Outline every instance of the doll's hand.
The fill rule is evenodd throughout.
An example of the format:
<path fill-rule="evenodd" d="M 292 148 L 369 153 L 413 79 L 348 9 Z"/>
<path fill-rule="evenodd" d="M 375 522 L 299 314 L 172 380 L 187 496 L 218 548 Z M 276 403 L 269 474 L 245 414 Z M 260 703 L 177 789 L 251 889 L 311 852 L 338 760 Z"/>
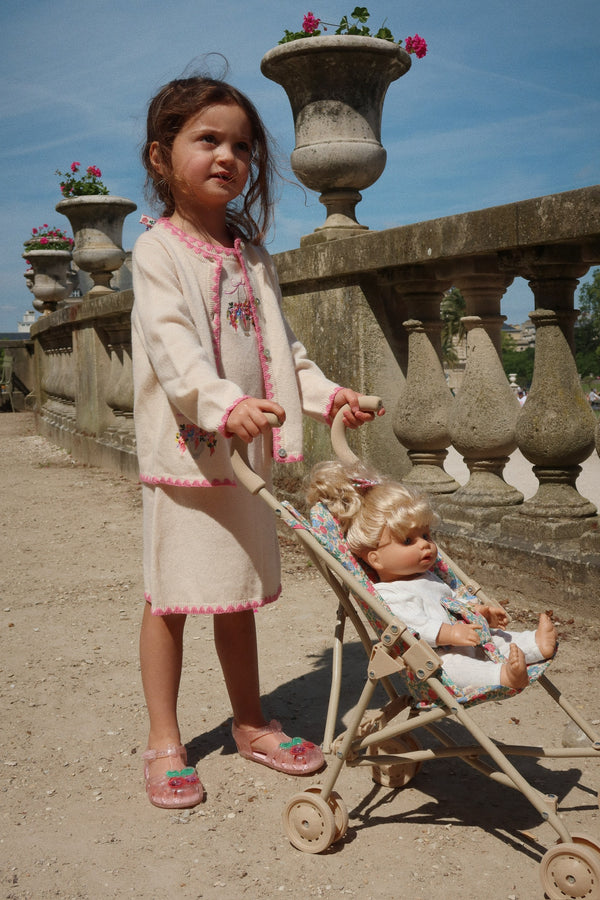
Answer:
<path fill-rule="evenodd" d="M 501 607 L 494 607 L 487 605 L 475 605 L 473 608 L 475 612 L 483 616 L 492 628 L 505 628 L 509 621 L 509 617 L 505 610 Z"/>
<path fill-rule="evenodd" d="M 361 395 L 351 389 L 343 388 L 336 393 L 333 401 L 330 414 L 332 420 L 343 406 L 349 405 L 350 409 L 345 412 L 343 417 L 344 427 L 354 429 L 373 419 L 376 414 L 372 412 L 360 411 L 358 402 Z M 384 415 L 386 411 L 382 408 L 375 413 L 380 416 Z"/>
<path fill-rule="evenodd" d="M 271 429 L 264 412 L 274 413 L 282 424 L 285 420 L 285 411 L 280 405 L 273 401 L 260 398 L 247 397 L 235 406 L 226 421 L 226 430 L 231 434 L 237 436 L 246 443 L 251 443 L 259 434 L 267 432 Z"/>
<path fill-rule="evenodd" d="M 481 642 L 481 635 L 479 630 L 475 624 L 469 624 L 460 622 L 453 625 L 442 625 L 438 634 L 437 641 L 438 645 L 459 646 L 478 646 Z"/>

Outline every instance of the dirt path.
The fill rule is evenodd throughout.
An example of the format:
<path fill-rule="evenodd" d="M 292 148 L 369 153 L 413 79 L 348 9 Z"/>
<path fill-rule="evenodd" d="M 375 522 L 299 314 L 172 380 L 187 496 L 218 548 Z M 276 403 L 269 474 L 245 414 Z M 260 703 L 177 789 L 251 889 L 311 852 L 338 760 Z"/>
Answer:
<path fill-rule="evenodd" d="M 290 796 L 308 785 L 238 758 L 230 735 L 228 705 L 213 646 L 209 619 L 194 619 L 186 629 L 186 659 L 180 709 L 183 730 L 207 791 L 207 801 L 188 816 L 156 810 L 146 801 L 141 774 L 147 723 L 137 664 L 138 627 L 142 602 L 139 487 L 103 471 L 81 467 L 34 433 L 30 414 L 0 414 L 1 577 L 0 592 L 2 735 L 0 813 L 0 896 L 9 900 L 57 898 L 189 898 L 354 897 L 366 900 L 403 896 L 404 900 L 534 900 L 541 897 L 537 861 L 556 835 L 520 796 L 452 761 L 427 764 L 403 792 L 375 786 L 367 769 L 345 769 L 336 784 L 351 813 L 347 837 L 323 855 L 305 855 L 290 846 L 281 826 L 281 812 Z M 331 657 L 330 642 L 335 606 L 331 593 L 286 538 L 284 545 L 284 597 L 258 615 L 263 693 L 269 714 L 291 724 L 292 731 L 320 742 L 324 725 Z M 538 789 L 556 794 L 569 829 L 600 839 L 600 819 L 595 792 L 600 782 L 600 759 L 520 762 L 520 768 Z M 507 742 L 560 743 L 564 719 L 537 686 L 512 701 L 477 707 L 476 718 L 494 737 Z M 551 675 L 595 720 L 600 720 L 597 659 L 600 621 L 561 624 L 564 637 Z M 342 711 L 345 717 L 363 683 L 366 665 L 352 634 L 347 649 L 348 676 Z M 516 619 L 529 621 L 531 612 L 511 610 Z"/>

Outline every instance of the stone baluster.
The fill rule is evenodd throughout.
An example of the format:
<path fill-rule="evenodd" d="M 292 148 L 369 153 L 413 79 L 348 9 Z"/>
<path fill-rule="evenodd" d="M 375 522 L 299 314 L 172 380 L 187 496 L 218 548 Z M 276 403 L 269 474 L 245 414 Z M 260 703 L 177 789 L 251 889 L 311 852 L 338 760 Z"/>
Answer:
<path fill-rule="evenodd" d="M 561 539 L 578 538 L 597 522 L 596 507 L 577 492 L 576 481 L 581 471 L 580 465 L 593 451 L 596 420 L 581 386 L 568 337 L 568 322 L 576 315 L 563 307 L 561 311 L 538 309 L 530 315 L 537 331 L 533 380 L 527 400 L 519 413 L 516 432 L 518 445 L 523 454 L 533 465 L 533 471 L 539 482 L 537 493 L 519 508 L 519 515 L 507 517 L 501 523 L 502 530 L 509 534 L 531 536 L 531 520 L 535 519 L 536 536 L 540 539 Z"/>
<path fill-rule="evenodd" d="M 133 405 L 134 401 L 133 390 L 133 370 L 131 340 L 122 343 L 121 352 L 121 373 L 116 388 L 116 396 L 119 407 L 119 412 L 122 417 L 120 427 L 123 446 L 127 449 L 135 449 L 135 437 L 133 419 Z"/>
<path fill-rule="evenodd" d="M 133 384 L 131 354 L 131 341 L 128 323 L 118 322 L 108 326 L 110 362 L 109 378 L 106 393 L 106 402 L 113 412 L 114 420 L 106 429 L 107 436 L 110 443 L 129 448 L 133 448 Z"/>
<path fill-rule="evenodd" d="M 450 493 L 458 488 L 458 483 L 445 472 L 443 466 L 450 440 L 447 424 L 448 409 L 452 402 L 452 395 L 449 389 L 436 351 L 422 322 L 412 319 L 402 323 L 408 334 L 408 360 L 405 384 L 399 398 L 394 424 L 394 431 L 399 440 L 408 449 L 408 455 L 413 467 L 403 480 L 420 486 L 427 491 L 438 494 Z"/>
<path fill-rule="evenodd" d="M 451 438 L 447 426 L 447 417 L 453 398 L 446 382 L 441 361 L 441 331 L 440 306 L 446 284 L 436 279 L 432 273 L 420 267 L 412 267 L 402 271 L 402 280 L 394 285 L 409 318 L 403 324 L 408 333 L 408 359 L 405 383 L 401 389 L 393 424 L 395 434 L 401 444 L 406 447 L 413 467 L 403 480 L 421 486 L 428 491 L 441 494 L 450 493 L 458 488 L 458 484 L 443 468 Z"/>
<path fill-rule="evenodd" d="M 499 358 L 502 356 L 501 331 L 505 317 L 501 315 L 501 299 L 513 280 L 513 275 L 500 270 L 497 259 L 493 257 L 473 257 L 453 265 L 453 281 L 462 293 L 466 304 L 466 315 L 479 317 L 483 327 L 488 334 Z"/>
<path fill-rule="evenodd" d="M 62 396 L 64 403 L 65 427 L 70 431 L 74 431 L 76 422 L 76 381 L 74 361 L 72 343 L 61 348 L 62 390 Z"/>
<path fill-rule="evenodd" d="M 42 366 L 42 388 L 46 396 L 43 406 L 43 416 L 53 425 L 59 424 L 58 419 L 59 410 L 58 393 L 59 384 L 58 365 L 58 351 L 56 346 L 46 346 L 44 350 Z"/>
<path fill-rule="evenodd" d="M 498 508 L 509 507 L 522 502 L 523 495 L 504 481 L 503 471 L 510 455 L 517 447 L 515 431 L 519 405 L 507 379 L 494 343 L 479 316 L 467 316 L 462 320 L 467 332 L 467 358 L 464 376 L 450 412 L 449 429 L 453 445 L 463 457 L 470 473 L 469 481 L 450 498 L 451 510 L 444 510 L 444 516 L 474 527 L 484 521 L 490 523 L 498 518 Z"/>

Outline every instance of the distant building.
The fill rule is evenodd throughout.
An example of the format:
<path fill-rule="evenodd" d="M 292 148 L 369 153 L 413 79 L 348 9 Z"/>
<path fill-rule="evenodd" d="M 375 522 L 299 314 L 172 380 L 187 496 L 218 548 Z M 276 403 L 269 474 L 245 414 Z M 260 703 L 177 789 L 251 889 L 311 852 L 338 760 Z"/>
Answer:
<path fill-rule="evenodd" d="M 511 337 L 515 343 L 515 350 L 522 351 L 535 346 L 535 327 L 529 318 L 524 323 L 515 325 L 504 323 L 502 327 L 502 333 Z"/>
<path fill-rule="evenodd" d="M 22 321 L 18 323 L 18 333 L 24 333 L 29 334 L 31 326 L 35 321 L 35 314 L 33 310 L 28 310 L 23 316 Z"/>

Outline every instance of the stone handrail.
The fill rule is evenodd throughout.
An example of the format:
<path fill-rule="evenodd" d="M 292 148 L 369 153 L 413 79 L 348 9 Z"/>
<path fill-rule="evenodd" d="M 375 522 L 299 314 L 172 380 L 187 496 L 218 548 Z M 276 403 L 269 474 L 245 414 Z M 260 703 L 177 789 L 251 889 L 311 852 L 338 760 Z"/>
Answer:
<path fill-rule="evenodd" d="M 444 520 L 440 540 L 489 590 L 501 596 L 538 599 L 556 607 L 599 602 L 600 540 L 596 507 L 576 490 L 580 465 L 600 444 L 596 421 L 581 388 L 573 360 L 574 296 L 579 279 L 600 262 L 600 185 L 571 192 L 303 247 L 275 256 L 287 317 L 313 357 L 334 380 L 382 397 L 389 413 L 375 429 L 362 429 L 351 437 L 357 453 L 384 471 L 420 485 L 435 495 Z M 92 298 L 40 319 L 32 329 L 37 361 L 36 391 L 40 431 L 84 461 L 107 466 L 132 476 L 136 474 L 129 319 L 132 291 Z M 499 361 L 503 294 L 516 277 L 524 277 L 531 287 L 536 343 L 534 379 L 526 404 L 520 408 Z M 441 364 L 440 300 L 451 285 L 459 288 L 466 300 L 467 360 L 463 381 L 455 397 L 448 388 Z M 540 487 L 529 501 L 503 479 L 504 464 L 517 446 L 532 465 Z M 311 421 L 306 425 L 307 464 L 331 455 L 326 429 Z M 460 487 L 443 468 L 451 444 L 464 458 L 470 473 L 468 483 Z M 304 469 L 285 467 L 284 487 Z"/>

